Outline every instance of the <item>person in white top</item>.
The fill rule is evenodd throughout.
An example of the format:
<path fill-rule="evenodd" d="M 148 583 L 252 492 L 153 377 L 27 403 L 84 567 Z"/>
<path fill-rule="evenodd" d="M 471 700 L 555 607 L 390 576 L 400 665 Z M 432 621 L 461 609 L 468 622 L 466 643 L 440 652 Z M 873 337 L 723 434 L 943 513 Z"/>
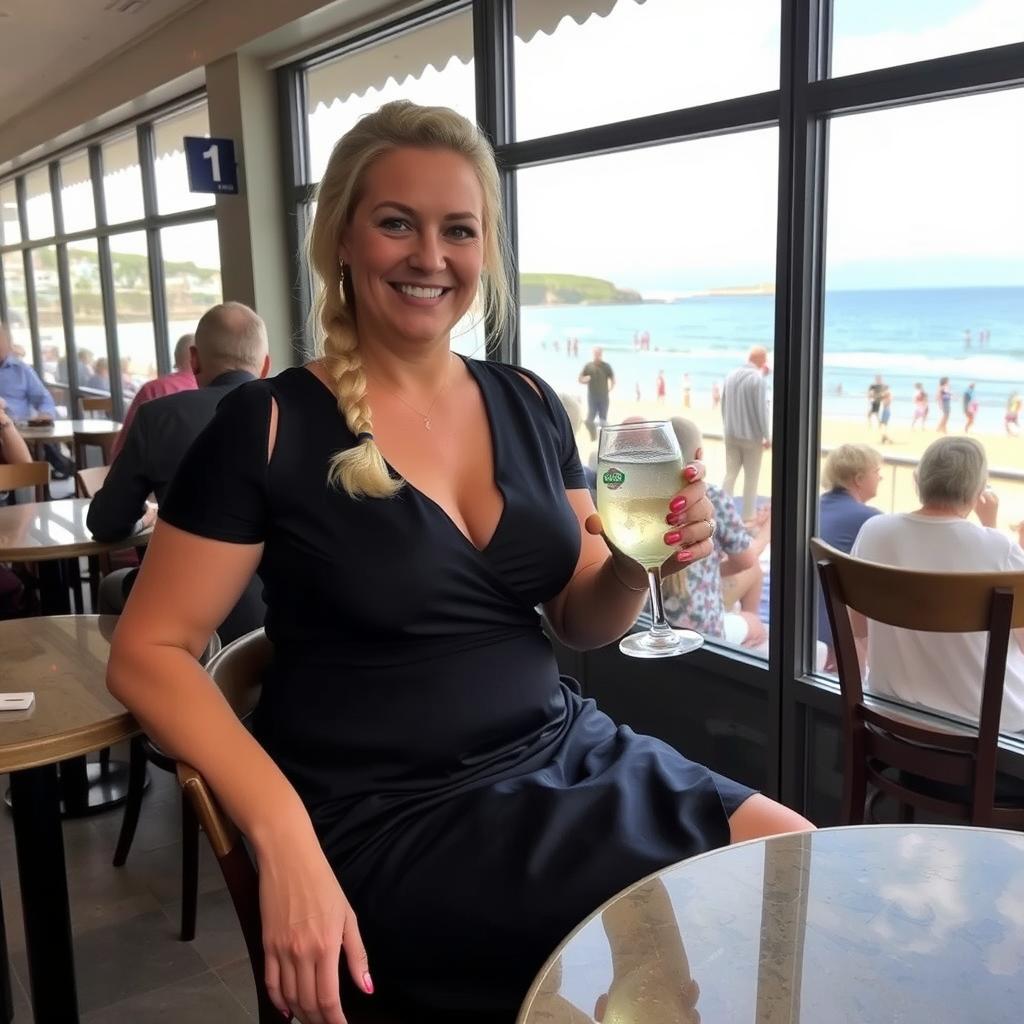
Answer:
<path fill-rule="evenodd" d="M 986 485 L 988 469 L 984 447 L 969 437 L 942 437 L 927 448 L 914 474 L 922 507 L 912 513 L 879 515 L 864 523 L 851 552 L 857 558 L 903 568 L 946 572 L 952 600 L 958 572 L 1024 571 L 1024 549 L 995 527 L 999 500 Z M 850 615 L 855 634 L 868 639 L 866 690 L 976 721 L 979 714 L 987 640 L 985 633 L 942 634 L 908 631 Z M 1009 642 L 1000 728 L 1005 732 L 1024 732 L 1024 630 L 1015 630 Z M 973 510 L 982 525 L 967 520 Z"/>

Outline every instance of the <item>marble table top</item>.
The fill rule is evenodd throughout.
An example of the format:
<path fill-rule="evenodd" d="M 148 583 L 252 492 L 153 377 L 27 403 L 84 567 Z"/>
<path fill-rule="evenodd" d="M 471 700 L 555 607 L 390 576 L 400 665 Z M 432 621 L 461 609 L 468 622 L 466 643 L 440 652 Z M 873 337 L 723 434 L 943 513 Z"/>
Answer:
<path fill-rule="evenodd" d="M 613 898 L 567 937 L 538 976 L 521 1009 L 517 1024 L 696 1024 L 700 1021 L 759 1024 L 850 1024 L 976 1022 L 1017 1024 L 1024 1013 L 1024 834 L 954 826 L 894 825 L 827 829 L 727 847 L 665 869 Z"/>

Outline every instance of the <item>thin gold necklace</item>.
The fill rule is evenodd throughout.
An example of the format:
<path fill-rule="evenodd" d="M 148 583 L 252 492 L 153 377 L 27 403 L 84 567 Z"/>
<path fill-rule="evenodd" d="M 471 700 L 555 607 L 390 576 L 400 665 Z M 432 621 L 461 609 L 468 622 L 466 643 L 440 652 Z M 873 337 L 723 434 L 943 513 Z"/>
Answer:
<path fill-rule="evenodd" d="M 397 392 L 383 384 L 378 379 L 378 384 L 414 412 L 421 417 L 425 430 L 433 430 L 430 418 L 431 413 L 438 400 L 446 389 L 450 380 L 450 368 L 452 364 L 452 357 L 450 352 L 444 382 L 425 412 L 421 411 L 405 399 Z"/>

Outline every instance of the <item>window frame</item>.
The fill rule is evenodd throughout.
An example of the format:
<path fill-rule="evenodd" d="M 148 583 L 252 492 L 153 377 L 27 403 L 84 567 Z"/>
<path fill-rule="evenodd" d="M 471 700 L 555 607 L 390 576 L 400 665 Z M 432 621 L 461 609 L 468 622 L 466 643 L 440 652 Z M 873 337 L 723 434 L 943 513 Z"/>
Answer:
<path fill-rule="evenodd" d="M 32 343 L 32 364 L 41 375 L 42 365 L 35 292 L 30 273 L 31 250 L 44 246 L 56 246 L 66 352 L 69 418 L 76 419 L 80 398 L 94 394 L 78 380 L 68 247 L 78 241 L 93 240 L 97 242 L 101 298 L 105 327 L 106 357 L 111 368 L 120 368 L 120 361 L 110 240 L 122 234 L 146 233 L 150 297 L 157 371 L 161 376 L 172 370 L 166 311 L 166 302 L 160 229 L 216 220 L 216 205 L 169 214 L 158 213 L 154 165 L 154 123 L 207 102 L 206 91 L 203 87 L 48 155 L 45 159 L 19 165 L 1 181 L 15 183 L 22 240 L 14 244 L 0 244 L 0 253 L 21 252 L 26 268 L 26 300 Z M 103 177 L 102 144 L 134 129 L 138 146 L 143 195 L 143 217 L 110 225 L 107 217 Z M 87 230 L 64 232 L 61 202 L 61 159 L 85 152 L 89 162 L 96 226 Z M 25 175 L 44 167 L 48 170 L 56 231 L 48 238 L 28 240 L 25 198 Z M 110 388 L 114 419 L 122 420 L 126 407 L 120 372 L 110 372 Z M 0 321 L 7 318 L 6 289 L 0 264 Z M 52 386 L 65 391 L 64 384 Z"/>
<path fill-rule="evenodd" d="M 831 0 L 778 0 L 780 22 L 779 89 L 522 141 L 514 140 L 514 0 L 452 0 L 400 16 L 278 71 L 285 195 L 291 251 L 297 255 L 293 273 L 292 314 L 296 340 L 304 338 L 309 305 L 308 277 L 300 252 L 304 212 L 315 187 L 308 179 L 303 73 L 315 63 L 383 41 L 467 6 L 472 6 L 478 122 L 492 141 L 499 166 L 514 265 L 516 256 L 516 173 L 520 168 L 772 126 L 779 137 L 774 343 L 772 584 L 770 598 L 770 652 L 767 663 L 713 644 L 687 656 L 687 670 L 708 679 L 723 678 L 766 694 L 770 713 L 766 791 L 799 808 L 807 807 L 810 783 L 807 756 L 816 716 L 840 717 L 838 683 L 811 672 L 816 625 L 815 581 L 808 545 L 817 515 L 829 119 L 835 116 L 1024 86 L 1024 42 L 830 78 Z M 489 326 L 486 358 L 518 363 L 518 331 L 498 332 Z M 1002 736 L 999 754 L 999 769 L 1024 779 L 1024 739 Z M 665 666 L 651 662 L 644 670 L 658 679 Z M 577 656 L 579 666 L 605 652 Z"/>

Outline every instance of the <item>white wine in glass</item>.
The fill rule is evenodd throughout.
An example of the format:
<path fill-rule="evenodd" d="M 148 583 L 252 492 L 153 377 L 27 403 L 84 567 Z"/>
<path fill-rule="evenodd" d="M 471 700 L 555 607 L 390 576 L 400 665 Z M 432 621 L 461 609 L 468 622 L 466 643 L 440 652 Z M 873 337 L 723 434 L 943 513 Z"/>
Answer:
<path fill-rule="evenodd" d="M 652 604 L 652 627 L 648 632 L 628 635 L 620 643 L 620 650 L 632 657 L 651 658 L 673 656 L 689 652 L 702 646 L 704 637 L 692 630 L 674 629 L 665 620 L 661 590 L 660 567 L 675 550 L 664 542 L 668 504 L 680 485 L 683 463 L 674 431 L 668 422 L 644 422 L 602 427 L 599 444 L 597 475 L 597 507 L 606 536 L 618 549 L 638 562 L 647 570 Z"/>

